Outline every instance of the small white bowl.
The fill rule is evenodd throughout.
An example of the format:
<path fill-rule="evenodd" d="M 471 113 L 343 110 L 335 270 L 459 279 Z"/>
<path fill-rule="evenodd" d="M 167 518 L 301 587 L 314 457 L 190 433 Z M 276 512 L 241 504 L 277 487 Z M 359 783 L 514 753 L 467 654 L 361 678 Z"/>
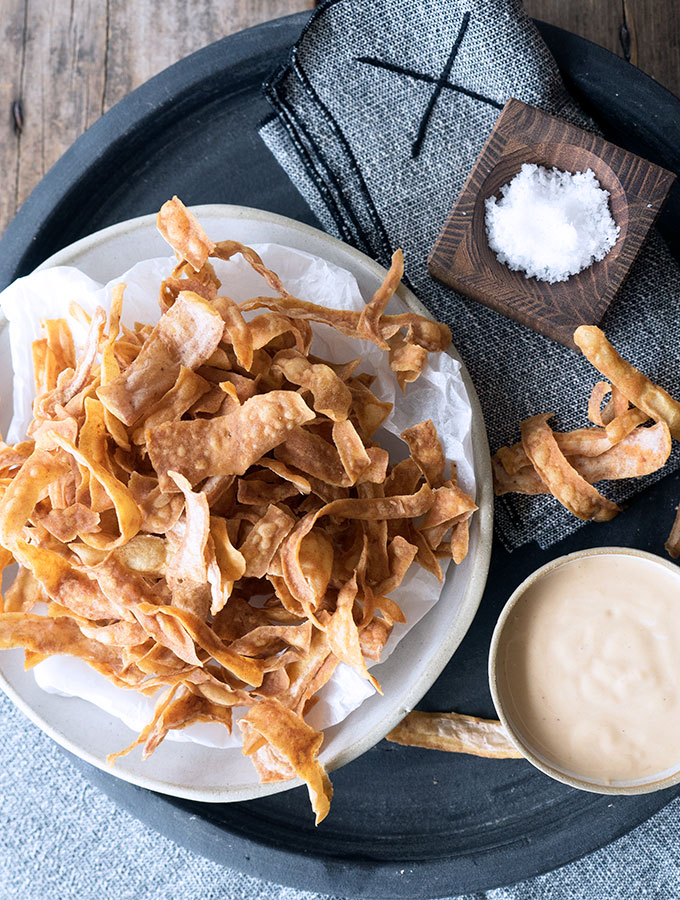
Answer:
<path fill-rule="evenodd" d="M 490 645 L 488 666 L 490 690 L 497 713 L 511 741 L 529 762 L 544 773 L 558 781 L 582 790 L 602 794 L 633 795 L 652 792 L 680 784 L 680 746 L 678 750 L 678 762 L 675 771 L 661 777 L 651 776 L 648 781 L 620 782 L 611 785 L 579 777 L 561 770 L 547 762 L 545 758 L 539 756 L 508 714 L 504 702 L 504 680 L 499 658 L 506 624 L 514 607 L 532 585 L 557 568 L 578 559 L 602 555 L 618 555 L 639 558 L 663 567 L 680 579 L 680 570 L 678 566 L 656 555 L 635 549 L 616 547 L 599 547 L 580 551 L 554 559 L 531 574 L 521 583 L 509 598 L 498 619 Z"/>

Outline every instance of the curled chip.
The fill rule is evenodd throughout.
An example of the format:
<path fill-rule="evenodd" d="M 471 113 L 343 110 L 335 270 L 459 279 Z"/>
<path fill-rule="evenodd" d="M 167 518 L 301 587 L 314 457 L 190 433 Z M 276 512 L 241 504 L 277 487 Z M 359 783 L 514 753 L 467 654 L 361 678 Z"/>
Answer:
<path fill-rule="evenodd" d="M 665 421 L 675 439 L 680 439 L 680 403 L 619 355 L 600 329 L 595 326 L 585 326 L 578 327 L 574 333 L 574 341 L 588 359 L 621 393 L 631 403 L 656 421 Z"/>
<path fill-rule="evenodd" d="M 618 506 L 598 493 L 570 464 L 559 448 L 547 423 L 550 415 L 538 415 L 521 422 L 522 444 L 537 473 L 555 497 L 575 515 L 584 520 L 606 521 L 612 518 L 620 511 Z"/>
<path fill-rule="evenodd" d="M 574 341 L 588 359 L 609 381 L 599 381 L 594 385 L 587 405 L 587 417 L 595 426 L 562 433 L 552 432 L 547 423 L 550 415 L 533 416 L 521 423 L 522 441 L 511 446 L 499 448 L 491 460 L 495 494 L 519 493 L 533 495 L 550 493 L 578 517 L 586 520 L 607 521 L 620 511 L 619 507 L 597 492 L 591 485 L 599 482 L 650 475 L 663 467 L 670 456 L 673 438 L 680 438 L 680 403 L 619 355 L 598 327 L 584 325 L 575 330 Z M 665 547 L 672 557 L 680 556 L 680 509 Z M 658 423 L 651 427 L 644 427 L 650 418 Z M 601 404 L 611 393 L 611 397 L 603 409 Z"/>
<path fill-rule="evenodd" d="M 653 473 L 663 466 L 670 455 L 672 442 L 668 427 L 663 422 L 648 428 L 638 427 L 610 449 L 596 456 L 578 454 L 566 457 L 570 465 L 590 484 L 603 481 L 637 477 Z M 508 474 L 504 467 L 494 460 L 493 465 L 495 477 L 495 493 L 499 495 L 510 492 L 532 494 L 551 493 L 549 488 L 527 458 L 527 465 L 512 474 Z"/>
<path fill-rule="evenodd" d="M 235 241 L 213 242 L 177 197 L 159 212 L 158 228 L 176 251 L 179 263 L 158 290 L 162 315 L 156 325 L 121 325 L 125 285 L 114 288 L 108 324 L 101 308 L 91 317 L 86 347 L 78 358 L 66 320 L 46 321 L 34 351 L 37 396 L 28 440 L 11 447 L 0 443 L 0 569 L 18 561 L 19 575 L 0 607 L 0 647 L 24 647 L 27 667 L 54 653 L 77 656 L 119 686 L 155 697 L 154 717 L 127 749 L 112 748 L 110 762 L 141 745 L 146 759 L 170 731 L 199 722 L 217 722 L 231 730 L 233 707 L 240 707 L 243 747 L 263 781 L 304 778 L 318 822 L 327 814 L 333 789 L 318 757 L 324 738 L 304 718 L 341 661 L 379 689 L 367 666 L 378 660 L 394 624 L 406 621 L 392 594 L 415 561 L 441 579 L 438 557 L 465 558 L 473 502 L 445 472 L 445 457 L 432 422 L 415 423 L 403 433 L 412 456 L 395 466 L 373 437 L 393 407 L 371 392 L 372 376 L 355 373 L 362 350 L 340 364 L 309 355 L 314 321 L 382 347 L 402 388 L 419 376 L 430 352 L 445 349 L 450 337 L 446 328 L 411 313 L 391 317 L 384 312 L 404 272 L 401 254 L 396 253 L 385 281 L 361 313 L 330 309 L 293 297 L 253 250 Z M 276 296 L 236 303 L 222 287 L 210 260 L 241 255 L 265 280 Z"/>

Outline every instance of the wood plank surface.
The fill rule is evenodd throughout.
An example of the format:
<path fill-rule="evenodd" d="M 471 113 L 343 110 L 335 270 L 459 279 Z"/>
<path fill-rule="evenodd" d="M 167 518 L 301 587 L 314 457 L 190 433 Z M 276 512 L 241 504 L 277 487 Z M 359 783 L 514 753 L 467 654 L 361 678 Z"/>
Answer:
<path fill-rule="evenodd" d="M 0 0 L 0 32 L 4 39 L 0 67 L 0 161 L 6 186 L 0 199 L 0 234 L 37 182 L 86 128 L 122 97 L 173 62 L 226 35 L 258 23 L 313 7 L 313 0 L 100 0 Z M 676 0 L 524 0 L 530 15 L 582 35 L 622 56 L 628 54 L 632 61 L 680 96 L 680 2 Z"/>
<path fill-rule="evenodd" d="M 582 36 L 621 56 L 619 30 L 622 23 L 623 0 L 524 0 L 524 6 L 530 16 L 557 26 Z"/>

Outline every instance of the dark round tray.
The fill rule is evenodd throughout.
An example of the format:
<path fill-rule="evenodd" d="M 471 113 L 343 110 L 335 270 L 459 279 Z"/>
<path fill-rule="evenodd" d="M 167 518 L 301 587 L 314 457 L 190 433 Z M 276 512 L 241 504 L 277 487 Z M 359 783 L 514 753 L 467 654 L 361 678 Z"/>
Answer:
<path fill-rule="evenodd" d="M 581 793 L 551 780 L 523 761 L 495 761 L 395 746 L 384 741 L 333 776 L 336 793 L 330 817 L 315 829 L 304 788 L 245 803 L 210 805 L 169 798 L 137 788 L 74 759 L 90 780 L 139 818 L 194 851 L 255 876 L 311 890 L 363 898 L 429 898 L 491 888 L 544 872 L 584 855 L 632 829 L 680 792 L 680 788 L 628 798 Z M 0 241 L 0 287 L 28 272 L 61 247 L 106 225 L 154 211 L 175 192 L 188 204 L 223 202 L 260 207 L 316 225 L 315 218 L 258 137 L 257 126 L 268 111 L 259 87 L 299 35 L 306 13 L 269 23 L 217 42 L 166 70 L 117 105 L 80 138 L 34 190 Z M 680 493 L 680 474 L 669 476 L 635 500 L 626 513 L 607 525 L 589 526 L 545 552 L 532 545 L 510 554 L 495 545 L 487 589 L 477 617 L 456 655 L 419 706 L 427 710 L 454 710 L 485 716 L 494 715 L 486 678 L 486 659 L 491 632 L 505 599 L 529 572 L 558 555 L 594 545 L 621 545 L 661 552 Z M 602 125 L 608 138 L 674 171 L 680 171 L 680 101 L 637 70 L 601 48 L 556 28 L 539 25 L 570 89 Z M 676 190 L 662 215 L 659 226 L 670 238 L 680 233 L 680 199 Z"/>

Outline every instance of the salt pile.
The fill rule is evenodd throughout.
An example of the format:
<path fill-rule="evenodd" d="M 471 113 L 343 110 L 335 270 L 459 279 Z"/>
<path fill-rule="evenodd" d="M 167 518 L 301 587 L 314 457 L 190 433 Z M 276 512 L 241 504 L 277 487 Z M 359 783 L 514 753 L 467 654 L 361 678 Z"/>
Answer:
<path fill-rule="evenodd" d="M 526 276 L 551 283 L 564 281 L 591 265 L 595 261 L 602 260 L 615 244 L 620 229 L 613 220 L 608 204 L 609 192 L 601 188 L 592 170 L 571 173 L 532 164 L 523 164 L 519 173 L 507 184 L 500 188 L 501 200 L 493 197 L 486 200 L 486 227 L 489 244 L 499 260 L 513 270 L 525 271 Z"/>

